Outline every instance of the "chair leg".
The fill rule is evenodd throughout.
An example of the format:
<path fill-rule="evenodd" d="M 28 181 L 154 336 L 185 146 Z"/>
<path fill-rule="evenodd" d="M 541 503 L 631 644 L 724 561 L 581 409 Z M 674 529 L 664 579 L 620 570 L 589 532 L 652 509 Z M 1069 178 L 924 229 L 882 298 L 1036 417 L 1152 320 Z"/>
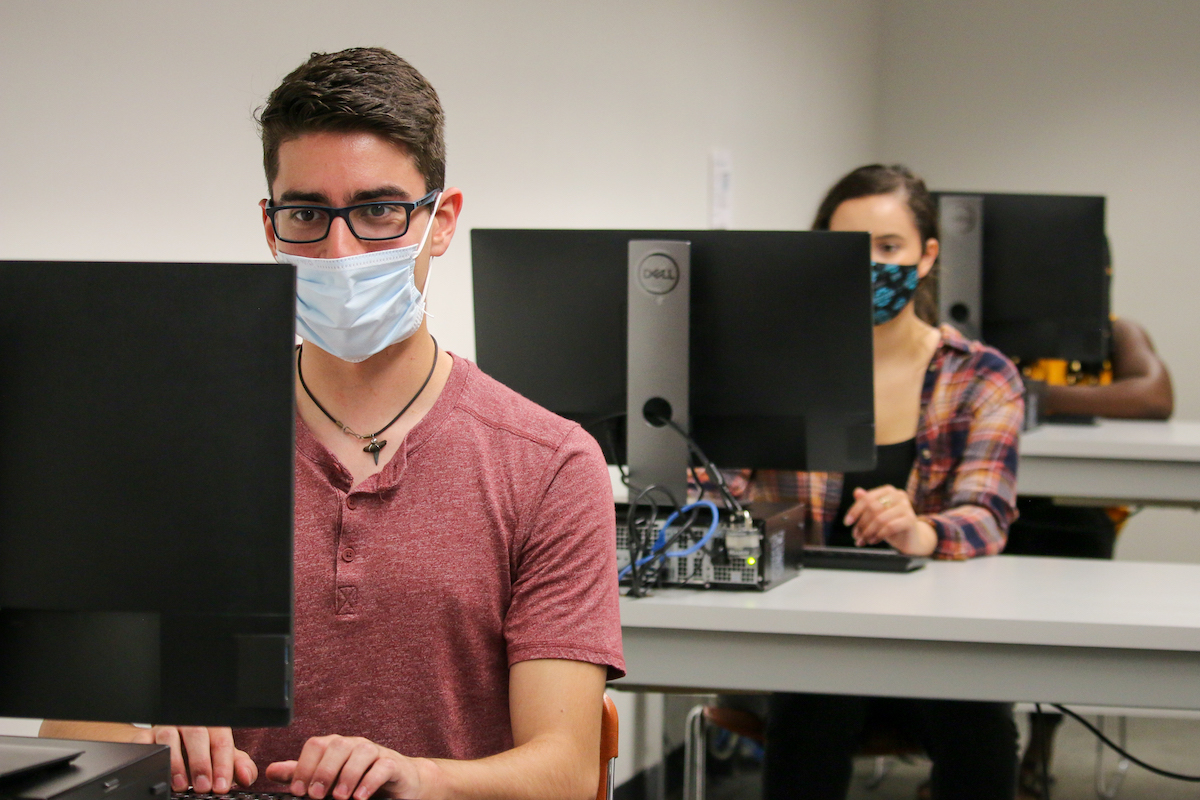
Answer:
<path fill-rule="evenodd" d="M 1114 800 L 1124 780 L 1131 763 L 1128 759 L 1120 757 L 1111 776 L 1111 782 L 1105 774 L 1104 763 L 1105 745 L 1097 739 L 1096 746 L 1095 788 L 1097 796 L 1100 800 Z M 1127 745 L 1127 720 L 1126 716 L 1119 716 L 1118 721 L 1118 741 L 1123 750 Z M 1098 720 L 1098 729 L 1104 731 L 1106 717 L 1100 716 Z"/>
<path fill-rule="evenodd" d="M 705 800 L 706 751 L 706 722 L 704 714 L 705 705 L 701 704 L 692 708 L 686 718 L 685 729 L 684 775 L 683 800 Z"/>
<path fill-rule="evenodd" d="M 880 786 L 890 773 L 895 763 L 888 756 L 876 756 L 873 760 L 873 768 L 871 777 L 865 782 L 865 788 L 869 790 L 875 790 Z"/>

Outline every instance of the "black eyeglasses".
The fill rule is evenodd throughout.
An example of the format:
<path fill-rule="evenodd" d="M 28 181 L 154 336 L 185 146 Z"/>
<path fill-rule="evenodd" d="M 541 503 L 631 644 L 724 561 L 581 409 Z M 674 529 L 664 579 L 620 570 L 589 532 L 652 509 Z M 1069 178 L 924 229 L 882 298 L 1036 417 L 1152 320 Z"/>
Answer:
<path fill-rule="evenodd" d="M 337 208 L 313 205 L 268 205 L 265 210 L 269 216 L 277 238 L 288 243 L 314 243 L 327 238 L 334 218 L 342 217 L 350 230 L 359 240 L 374 241 L 395 239 L 403 236 L 408 230 L 412 214 L 416 209 L 433 203 L 441 190 L 436 188 L 415 202 L 397 201 L 378 201 Z"/>

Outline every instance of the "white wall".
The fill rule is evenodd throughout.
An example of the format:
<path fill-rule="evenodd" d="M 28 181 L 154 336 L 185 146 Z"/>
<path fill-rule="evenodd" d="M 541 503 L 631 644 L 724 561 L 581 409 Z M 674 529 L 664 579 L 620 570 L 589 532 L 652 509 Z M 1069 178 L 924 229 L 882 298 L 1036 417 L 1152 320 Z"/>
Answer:
<path fill-rule="evenodd" d="M 0 107 L 5 118 L 0 140 L 0 257 L 260 261 L 266 256 L 256 203 L 265 194 L 252 112 L 281 77 L 312 52 L 362 44 L 386 45 L 412 61 L 436 86 L 447 110 L 448 178 L 466 192 L 465 227 L 707 227 L 708 155 L 714 145 L 730 149 L 734 162 L 734 226 L 746 228 L 804 228 L 819 194 L 838 173 L 873 154 L 877 0 L 757 0 L 745 3 L 617 0 L 605 3 L 495 2 L 404 3 L 387 0 L 253 4 L 226 1 L 177 3 L 11 0 L 0 6 Z M 435 333 L 451 350 L 474 354 L 467 234 L 465 230 L 441 263 L 431 302 Z"/>
<path fill-rule="evenodd" d="M 266 193 L 252 113 L 282 76 L 314 51 L 378 43 L 410 59 L 437 87 L 447 111 L 448 179 L 467 193 L 462 232 L 438 269 L 431 300 L 432 329 L 446 347 L 471 357 L 474 350 L 467 227 L 579 227 L 702 228 L 708 225 L 708 155 L 714 146 L 732 151 L 735 228 L 806 228 L 821 193 L 841 173 L 875 154 L 878 0 L 699 0 L 613 0 L 605 3 L 507 2 L 408 3 L 391 0 L 268 3 L 5 0 L 0 13 L 0 258 L 260 261 L 267 256 L 256 202 Z M 660 709 L 618 694 L 625 732 L 619 779 L 657 760 L 661 741 Z M 0 732 L 29 732 L 29 723 L 0 723 Z M 644 713 L 646 726 L 627 724 Z"/>
<path fill-rule="evenodd" d="M 910 163 L 934 188 L 1107 195 L 1107 224 L 1114 255 L 1113 311 L 1146 324 L 1172 372 L 1176 393 L 1176 419 L 1200 419 L 1200 354 L 1196 308 L 1200 298 L 1200 262 L 1195 241 L 1200 223 L 1200 4 L 1191 0 L 1087 0 L 894 0 L 884 4 L 879 120 L 881 157 Z M 1121 558 L 1200 561 L 1200 516 L 1190 511 L 1147 510 L 1130 522 L 1118 543 Z"/>

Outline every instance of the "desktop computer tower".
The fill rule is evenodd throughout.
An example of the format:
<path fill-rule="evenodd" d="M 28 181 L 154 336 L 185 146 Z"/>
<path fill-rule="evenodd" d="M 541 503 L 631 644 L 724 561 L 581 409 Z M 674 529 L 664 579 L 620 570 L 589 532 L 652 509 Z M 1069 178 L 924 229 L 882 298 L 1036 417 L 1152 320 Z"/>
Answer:
<path fill-rule="evenodd" d="M 749 503 L 746 515 L 721 509 L 717 529 L 709 542 L 692 554 L 684 556 L 666 556 L 650 564 L 641 582 L 646 586 L 747 590 L 763 591 L 798 574 L 805 542 L 805 507 L 802 503 Z M 654 539 L 666 518 L 664 514 L 652 527 L 645 524 L 652 512 L 650 506 L 640 506 L 631 514 L 629 504 L 617 503 L 617 569 L 624 570 L 631 560 L 630 520 L 634 522 L 635 533 Z M 689 549 L 700 541 L 710 525 L 709 512 L 701 509 L 692 527 L 678 536 L 666 552 L 681 552 Z M 674 523 L 663 532 L 668 541 L 680 531 Z M 631 584 L 631 577 L 622 579 L 622 585 Z"/>

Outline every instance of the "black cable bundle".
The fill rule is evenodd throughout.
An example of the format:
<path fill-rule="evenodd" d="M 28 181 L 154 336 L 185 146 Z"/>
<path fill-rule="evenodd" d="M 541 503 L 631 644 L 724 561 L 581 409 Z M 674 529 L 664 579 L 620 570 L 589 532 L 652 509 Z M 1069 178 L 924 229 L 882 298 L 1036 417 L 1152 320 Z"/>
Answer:
<path fill-rule="evenodd" d="M 692 508 L 689 515 L 664 544 L 655 551 L 654 542 L 657 537 L 657 521 L 659 514 L 659 504 L 652 498 L 655 491 L 666 496 L 672 507 L 671 514 L 682 512 L 683 508 L 671 492 L 663 486 L 651 485 L 641 490 L 628 505 L 626 525 L 630 556 L 630 597 L 643 597 L 648 583 L 657 582 L 658 571 L 671 547 L 695 524 L 699 509 Z M 740 516 L 746 516 L 745 510 L 730 490 L 719 468 L 709 459 L 691 436 L 674 420 L 660 417 L 659 422 L 669 426 L 686 441 L 690 455 L 700 462 L 716 485 L 727 508 Z M 648 498 L 651 508 L 650 517 L 638 519 L 636 515 L 642 501 Z M 611 430 L 606 428 L 606 440 L 612 453 L 617 453 Z M 632 490 L 637 488 L 630 484 L 627 471 L 619 465 L 622 482 Z M 703 489 L 694 466 L 688 465 L 693 479 Z M 621 415 L 611 415 L 607 420 Z M 640 564 L 644 559 L 648 559 L 645 564 Z"/>
<path fill-rule="evenodd" d="M 646 578 L 650 573 L 645 567 L 653 566 L 653 560 L 640 568 L 638 563 L 649 555 L 654 542 L 659 511 L 659 506 L 654 497 L 655 492 L 663 493 L 670 502 L 674 512 L 680 507 L 672 492 L 662 486 L 650 485 L 640 491 L 638 495 L 629 503 L 626 515 L 626 525 L 630 556 L 630 586 L 629 597 L 644 597 Z M 642 501 L 647 498 L 650 505 L 650 518 L 637 519 L 636 515 Z"/>

